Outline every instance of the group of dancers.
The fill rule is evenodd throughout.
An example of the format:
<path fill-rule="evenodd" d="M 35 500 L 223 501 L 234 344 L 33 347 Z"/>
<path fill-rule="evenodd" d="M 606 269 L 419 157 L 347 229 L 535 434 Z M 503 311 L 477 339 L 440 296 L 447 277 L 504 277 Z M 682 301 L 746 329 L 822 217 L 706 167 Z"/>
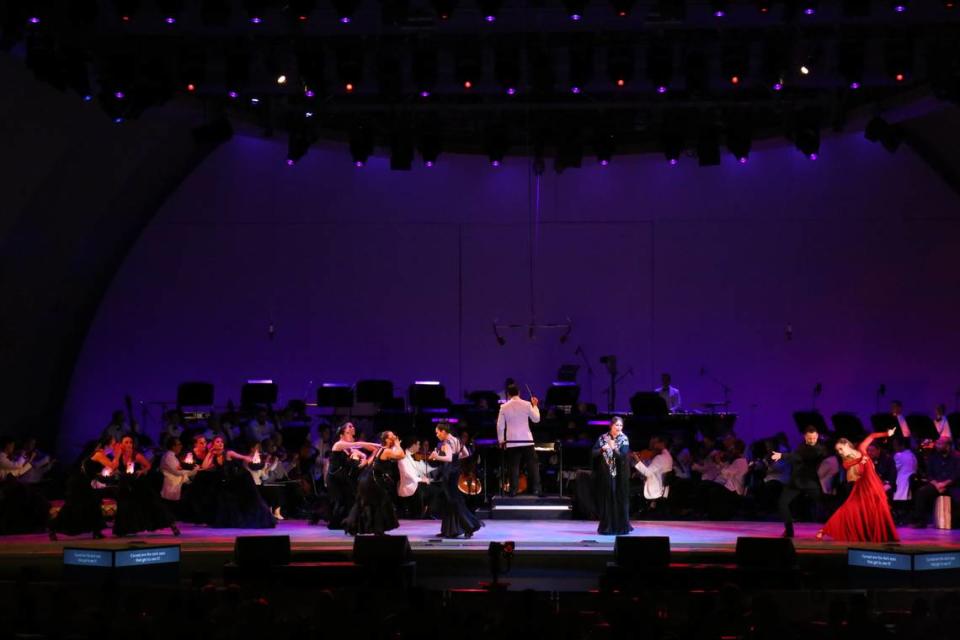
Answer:
<path fill-rule="evenodd" d="M 816 535 L 818 540 L 827 536 L 839 542 L 898 542 L 899 538 L 884 488 L 867 451 L 874 439 L 892 437 L 897 429 L 884 432 L 870 434 L 856 446 L 846 438 L 837 439 L 834 448 L 841 461 L 852 489 L 846 499 Z M 598 533 L 602 535 L 626 535 L 633 530 L 630 520 L 630 479 L 633 468 L 645 475 L 652 462 L 631 451 L 628 437 L 623 432 L 623 418 L 613 417 L 607 432 L 600 436 L 593 447 L 593 456 L 596 462 L 594 475 L 599 522 Z M 790 505 L 801 493 L 817 501 L 821 501 L 821 487 L 818 471 L 820 464 L 831 454 L 819 442 L 819 434 L 815 426 L 805 428 L 803 444 L 789 454 L 774 452 L 769 455 L 773 461 L 785 460 L 791 464 L 791 478 L 780 495 L 779 510 L 785 524 L 784 537 L 795 537 Z"/>

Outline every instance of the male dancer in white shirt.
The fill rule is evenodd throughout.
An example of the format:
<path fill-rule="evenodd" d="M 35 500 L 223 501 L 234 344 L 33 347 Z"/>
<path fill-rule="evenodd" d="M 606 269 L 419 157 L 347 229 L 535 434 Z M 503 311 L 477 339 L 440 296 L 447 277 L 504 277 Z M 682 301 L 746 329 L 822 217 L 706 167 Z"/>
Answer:
<path fill-rule="evenodd" d="M 499 444 L 505 453 L 510 482 L 508 494 L 512 497 L 516 495 L 519 478 L 521 457 L 523 457 L 527 470 L 530 490 L 533 495 L 541 496 L 542 492 L 538 464 L 529 422 L 539 423 L 540 417 L 538 397 L 532 396 L 529 402 L 519 398 L 519 387 L 515 384 L 509 384 L 506 390 L 508 399 L 500 408 L 497 423 L 497 435 Z"/>

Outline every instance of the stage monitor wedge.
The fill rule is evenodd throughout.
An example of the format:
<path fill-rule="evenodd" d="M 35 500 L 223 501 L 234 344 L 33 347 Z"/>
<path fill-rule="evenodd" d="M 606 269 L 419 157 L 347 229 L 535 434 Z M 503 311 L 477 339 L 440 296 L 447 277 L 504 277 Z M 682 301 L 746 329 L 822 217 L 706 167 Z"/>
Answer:
<path fill-rule="evenodd" d="M 614 548 L 614 556 L 615 564 L 621 569 L 629 571 L 662 570 L 669 568 L 671 555 L 670 550 L 670 538 L 665 536 L 649 536 L 645 537 L 617 536 Z"/>

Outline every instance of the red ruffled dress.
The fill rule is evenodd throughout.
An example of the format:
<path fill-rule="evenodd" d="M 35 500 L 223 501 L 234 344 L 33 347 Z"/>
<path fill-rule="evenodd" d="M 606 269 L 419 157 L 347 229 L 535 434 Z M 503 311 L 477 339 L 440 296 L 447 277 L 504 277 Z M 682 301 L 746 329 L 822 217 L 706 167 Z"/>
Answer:
<path fill-rule="evenodd" d="M 875 437 L 885 437 L 886 433 L 870 434 L 858 447 L 861 457 L 855 460 L 847 460 L 843 462 L 844 470 L 859 464 L 860 477 L 856 481 L 848 498 L 829 519 L 823 529 L 823 533 L 837 541 L 852 542 L 898 542 L 899 538 L 882 483 L 866 450 Z"/>

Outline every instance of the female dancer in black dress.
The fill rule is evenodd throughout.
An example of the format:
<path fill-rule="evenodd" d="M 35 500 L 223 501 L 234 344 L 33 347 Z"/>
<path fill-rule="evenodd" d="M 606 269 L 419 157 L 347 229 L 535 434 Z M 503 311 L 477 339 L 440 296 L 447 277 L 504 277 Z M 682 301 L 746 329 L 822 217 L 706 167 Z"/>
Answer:
<path fill-rule="evenodd" d="M 464 447 L 457 438 L 450 434 L 449 423 L 442 422 L 437 425 L 435 432 L 438 439 L 438 446 L 429 456 L 429 460 L 443 463 L 441 467 L 441 482 L 443 489 L 442 523 L 440 537 L 455 538 L 462 535 L 466 538 L 470 538 L 484 524 L 467 508 L 463 494 L 459 490 L 458 483 L 460 472 L 460 460 L 470 456 L 471 452 Z"/>
<path fill-rule="evenodd" d="M 380 434 L 381 447 L 372 454 L 359 477 L 356 501 L 344 522 L 344 529 L 346 533 L 353 535 L 370 533 L 380 535 L 399 526 L 393 499 L 396 492 L 397 460 L 402 459 L 405 455 L 394 432 L 386 431 Z"/>
<path fill-rule="evenodd" d="M 209 466 L 213 474 L 213 485 L 211 491 L 213 507 L 209 520 L 210 526 L 220 528 L 272 528 L 276 526 L 276 522 L 268 506 L 261 496 L 253 479 L 243 463 L 254 464 L 254 458 L 226 449 L 223 436 L 215 436 L 212 440 L 205 464 Z"/>
<path fill-rule="evenodd" d="M 329 504 L 328 529 L 343 529 L 345 519 L 351 511 L 357 492 L 357 482 L 360 470 L 368 463 L 361 450 L 374 451 L 380 447 L 375 444 L 355 441 L 355 427 L 352 422 L 346 422 L 337 429 L 337 439 L 332 448 L 325 483 L 329 496 Z M 311 520 L 312 525 L 320 521 L 318 512 Z"/>
<path fill-rule="evenodd" d="M 596 493 L 596 504 L 600 519 L 598 533 L 602 535 L 625 535 L 633 530 L 629 519 L 630 461 L 629 441 L 623 431 L 623 419 L 618 416 L 611 419 L 609 431 L 599 437 L 592 451 L 594 462 L 594 478 Z"/>
<path fill-rule="evenodd" d="M 93 452 L 83 458 L 79 466 L 67 481 L 65 502 L 51 523 L 50 532 L 51 540 L 57 540 L 57 533 L 76 535 L 90 531 L 95 539 L 103 538 L 102 528 L 106 527 L 102 510 L 102 499 L 115 495 L 115 470 L 120 457 L 113 452 L 117 447 L 115 439 L 108 434 L 99 440 Z M 107 452 L 114 453 L 112 457 Z"/>
<path fill-rule="evenodd" d="M 127 435 L 122 437 L 116 457 L 117 463 L 116 471 L 117 479 L 117 509 L 113 527 L 114 535 L 120 537 L 147 531 L 169 528 L 174 535 L 179 536 L 180 532 L 174 520 L 174 516 L 163 503 L 157 490 L 151 483 L 148 474 L 152 465 L 136 448 L 133 436 Z"/>
<path fill-rule="evenodd" d="M 212 458 L 208 456 L 208 444 L 204 435 L 198 433 L 192 437 L 190 450 L 183 453 L 180 460 L 182 468 L 196 472 L 191 481 L 183 486 L 181 501 L 181 519 L 187 522 L 201 524 L 209 524 L 209 519 L 214 511 L 213 498 L 213 491 L 215 478 L 212 465 Z"/>

